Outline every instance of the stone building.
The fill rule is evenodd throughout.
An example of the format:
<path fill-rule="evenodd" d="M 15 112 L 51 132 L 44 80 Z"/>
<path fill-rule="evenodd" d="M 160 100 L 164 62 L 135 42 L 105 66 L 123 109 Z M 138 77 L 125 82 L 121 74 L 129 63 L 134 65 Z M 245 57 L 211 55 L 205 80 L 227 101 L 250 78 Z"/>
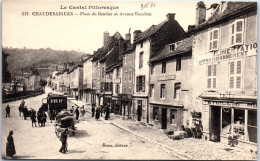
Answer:
<path fill-rule="evenodd" d="M 202 1 L 197 4 L 197 11 L 196 28 L 188 33 L 194 37 L 192 53 L 193 71 L 190 81 L 192 82 L 193 96 L 192 102 L 194 111 L 191 116 L 191 120 L 196 120 L 192 123 L 196 124 L 201 120 L 203 127 L 204 139 L 216 141 L 227 142 L 228 137 L 236 135 L 238 138 L 240 146 L 247 145 L 257 146 L 257 2 L 221 2 L 215 9 L 210 18 L 205 21 L 206 9 Z M 196 113 L 202 116 L 197 118 Z"/>
<path fill-rule="evenodd" d="M 92 94 L 93 96 L 92 92 L 93 94 L 92 85 L 92 56 L 88 57 L 88 58 L 84 60 L 83 65 L 83 96 L 82 100 L 88 104 L 91 104 L 93 101 Z"/>
<path fill-rule="evenodd" d="M 191 100 L 192 94 L 191 84 L 190 81 L 192 65 L 191 57 L 192 55 L 192 42 L 193 38 L 190 37 L 183 40 L 173 43 L 167 45 L 150 60 L 150 90 L 149 96 L 150 122 L 160 128 L 165 129 L 170 128 L 168 129 L 179 130 L 182 124 L 187 126 L 188 116 L 190 115 L 189 112 L 192 106 Z"/>
<path fill-rule="evenodd" d="M 166 20 L 157 25 L 153 25 L 143 32 L 139 30 L 134 31 L 135 56 L 135 75 L 133 99 L 133 119 L 144 122 L 149 122 L 149 116 L 150 110 L 148 104 L 149 104 L 148 100 L 149 90 L 149 66 L 148 64 L 149 60 L 167 44 L 171 42 L 177 41 L 185 37 L 185 32 L 179 24 L 175 19 L 175 14 L 167 14 Z"/>

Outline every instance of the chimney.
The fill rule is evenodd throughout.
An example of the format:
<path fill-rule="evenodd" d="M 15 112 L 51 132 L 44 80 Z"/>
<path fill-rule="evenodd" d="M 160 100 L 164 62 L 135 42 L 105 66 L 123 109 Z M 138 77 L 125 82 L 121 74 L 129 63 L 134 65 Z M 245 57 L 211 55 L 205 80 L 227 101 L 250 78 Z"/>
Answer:
<path fill-rule="evenodd" d="M 106 31 L 102 34 L 104 34 L 103 41 L 103 45 L 104 47 L 108 47 L 109 39 L 109 32 Z"/>
<path fill-rule="evenodd" d="M 126 35 L 125 33 L 125 39 L 127 43 L 127 44 L 131 44 L 131 33 L 127 33 Z"/>
<path fill-rule="evenodd" d="M 166 20 L 168 21 L 172 21 L 175 20 L 175 13 L 168 13 L 166 16 Z"/>
<path fill-rule="evenodd" d="M 133 34 L 134 42 L 137 38 L 138 37 L 139 37 L 142 32 L 140 31 L 142 30 L 135 30 Z"/>
<path fill-rule="evenodd" d="M 196 14 L 196 18 L 195 23 L 196 27 L 198 26 L 206 20 L 206 9 L 205 5 L 203 1 L 201 1 L 197 3 Z"/>
<path fill-rule="evenodd" d="M 188 28 L 188 32 L 194 29 L 195 29 L 195 25 L 189 25 Z"/>

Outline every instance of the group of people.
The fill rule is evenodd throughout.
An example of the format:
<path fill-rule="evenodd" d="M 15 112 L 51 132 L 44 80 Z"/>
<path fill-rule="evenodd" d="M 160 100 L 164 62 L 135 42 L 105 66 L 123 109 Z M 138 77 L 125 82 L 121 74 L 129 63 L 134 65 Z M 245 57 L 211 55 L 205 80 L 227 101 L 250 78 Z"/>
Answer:
<path fill-rule="evenodd" d="M 100 116 L 102 117 L 103 112 L 105 115 L 105 120 L 109 120 L 108 119 L 110 116 L 110 109 L 108 104 L 107 104 L 104 106 L 100 105 L 102 106 L 98 107 L 95 109 L 95 104 L 92 104 L 92 110 L 91 108 L 92 113 L 92 117 L 94 117 L 95 115 L 96 120 L 99 120 Z"/>

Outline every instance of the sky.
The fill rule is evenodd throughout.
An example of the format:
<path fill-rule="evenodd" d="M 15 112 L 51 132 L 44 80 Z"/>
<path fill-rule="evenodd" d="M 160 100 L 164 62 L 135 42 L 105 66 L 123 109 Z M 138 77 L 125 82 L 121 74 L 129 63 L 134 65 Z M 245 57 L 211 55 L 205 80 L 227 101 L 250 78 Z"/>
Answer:
<path fill-rule="evenodd" d="M 196 5 L 198 1 L 144 1 L 90 1 L 56 1 L 50 0 L 46 1 L 40 0 L 37 1 L 33 0 L 28 1 L 22 0 L 18 1 L 12 0 L 4 0 L 2 3 L 2 43 L 3 47 L 22 48 L 31 48 L 35 49 L 44 48 L 51 48 L 57 50 L 74 50 L 92 54 L 96 50 L 103 45 L 103 32 L 108 31 L 111 37 L 117 31 L 124 37 L 129 32 L 129 28 L 131 28 L 131 35 L 136 30 L 140 30 L 144 31 L 152 25 L 156 25 L 165 20 L 168 13 L 174 13 L 176 14 L 175 18 L 186 32 L 188 25 L 194 25 L 195 21 Z M 73 12 L 74 16 L 33 16 L 32 12 Z M 120 9 L 109 10 L 111 9 L 69 9 L 69 6 L 118 6 Z M 152 16 L 115 16 L 114 13 L 136 13 L 134 12 L 145 13 L 151 13 Z M 112 13 L 112 16 L 80 16 L 80 12 L 89 13 L 92 15 L 93 12 Z M 207 9 L 212 4 L 216 2 L 212 1 L 207 1 L 205 2 Z M 30 16 L 22 16 L 22 12 L 29 12 Z M 141 6 L 146 6 L 146 3 L 148 7 L 142 9 Z M 61 6 L 66 7 L 68 9 L 61 9 Z"/>

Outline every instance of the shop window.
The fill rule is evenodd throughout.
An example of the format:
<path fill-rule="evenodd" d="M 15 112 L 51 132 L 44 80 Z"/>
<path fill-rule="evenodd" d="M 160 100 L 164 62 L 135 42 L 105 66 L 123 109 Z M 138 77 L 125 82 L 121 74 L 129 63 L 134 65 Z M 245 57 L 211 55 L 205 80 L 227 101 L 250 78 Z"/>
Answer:
<path fill-rule="evenodd" d="M 181 90 L 181 83 L 175 83 L 174 90 L 174 99 L 179 99 L 180 98 Z"/>
<path fill-rule="evenodd" d="M 221 135 L 228 137 L 231 133 L 231 110 L 233 109 L 227 108 L 222 108 L 222 126 Z"/>
<path fill-rule="evenodd" d="M 154 84 L 151 84 L 150 87 L 150 97 L 154 97 Z"/>
<path fill-rule="evenodd" d="M 242 19 L 234 21 L 231 25 L 231 38 L 230 43 L 231 41 L 231 46 L 238 45 L 244 44 L 243 43 L 243 39 L 244 25 L 244 21 L 245 20 Z"/>
<path fill-rule="evenodd" d="M 257 111 L 255 110 L 248 110 L 248 124 L 247 122 L 248 138 L 251 143 L 252 142 L 257 143 Z"/>
<path fill-rule="evenodd" d="M 177 58 L 176 61 L 176 71 L 181 71 L 181 58 Z"/>
<path fill-rule="evenodd" d="M 245 119 L 244 121 L 245 115 L 245 110 L 235 109 L 234 110 L 234 122 L 233 127 L 234 135 L 235 135 L 239 138 L 237 139 L 244 140 L 248 140 L 245 137 Z"/>
<path fill-rule="evenodd" d="M 219 30 L 217 27 L 216 29 L 212 29 L 209 34 L 209 51 L 211 51 L 218 50 L 219 40 Z"/>
<path fill-rule="evenodd" d="M 217 64 L 209 64 L 211 65 L 207 65 L 207 89 L 210 90 L 215 90 L 217 86 Z"/>
<path fill-rule="evenodd" d="M 159 108 L 158 107 L 154 107 L 153 110 L 153 120 L 159 120 Z"/>
<path fill-rule="evenodd" d="M 177 110 L 172 109 L 171 112 L 171 118 L 170 123 L 176 125 L 177 125 Z"/>
<path fill-rule="evenodd" d="M 241 89 L 242 79 L 242 61 L 240 60 L 236 60 L 234 61 L 230 61 L 229 66 L 229 89 Z"/>
<path fill-rule="evenodd" d="M 166 73 L 166 62 L 162 62 L 162 73 Z"/>
<path fill-rule="evenodd" d="M 166 92 L 165 89 L 166 91 L 165 87 L 166 85 L 165 84 L 161 84 L 160 93 L 160 98 L 165 98 L 165 94 Z"/>

